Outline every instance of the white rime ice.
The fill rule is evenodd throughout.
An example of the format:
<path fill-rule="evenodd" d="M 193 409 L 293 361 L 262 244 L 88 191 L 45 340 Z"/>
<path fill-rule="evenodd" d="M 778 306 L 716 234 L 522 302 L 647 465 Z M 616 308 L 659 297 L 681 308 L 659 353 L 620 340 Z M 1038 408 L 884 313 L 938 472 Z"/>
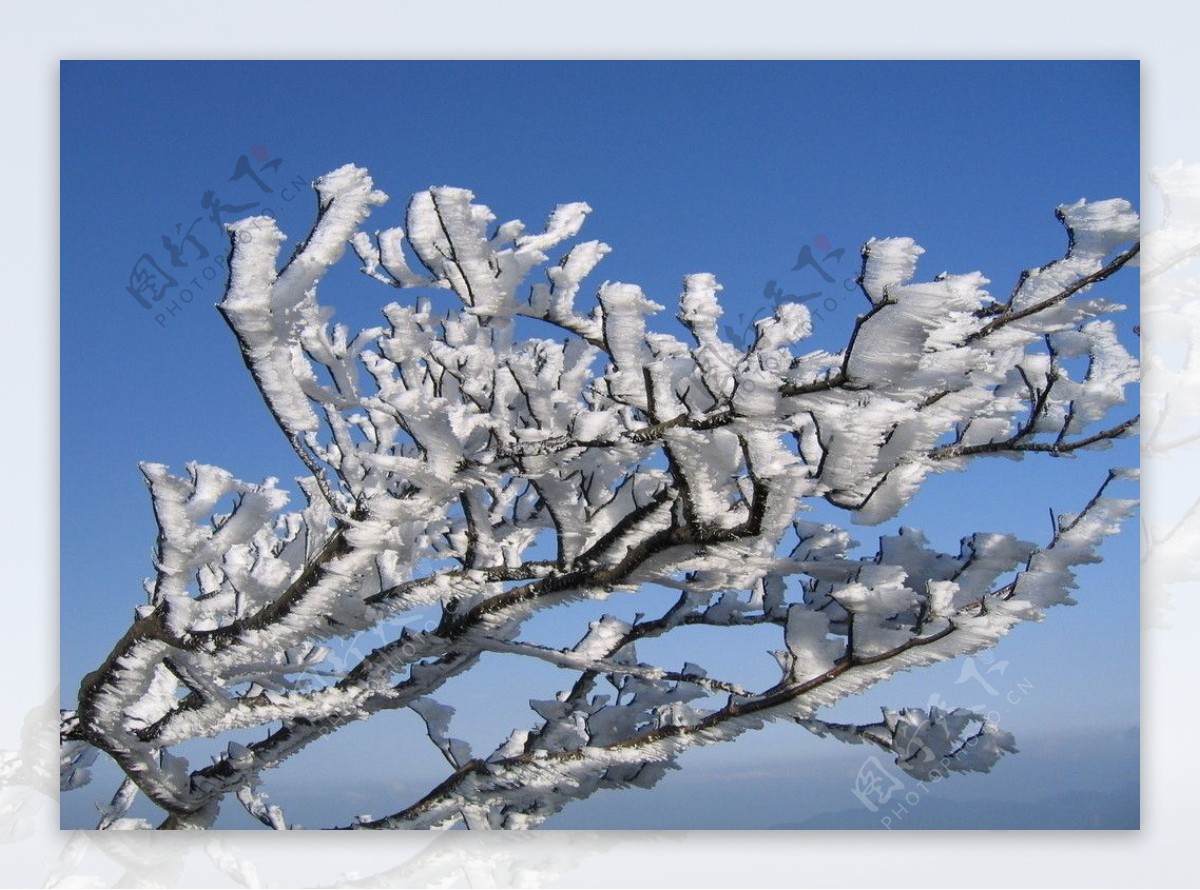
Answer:
<path fill-rule="evenodd" d="M 881 723 L 853 727 L 822 720 L 820 710 L 899 671 L 981 651 L 1051 606 L 1071 602 L 1076 566 L 1099 559 L 1097 548 L 1135 505 L 1108 493 L 1132 474 L 1115 470 L 1079 513 L 1058 515 L 1050 540 L 1038 545 L 1001 533 L 967 532 L 957 552 L 938 553 L 915 528 L 881 536 L 877 553 L 859 556 L 846 530 L 802 519 L 806 501 L 821 498 L 867 525 L 895 518 L 932 473 L 962 470 L 979 458 L 1062 458 L 1136 432 L 1136 417 L 1121 414 L 1139 370 L 1108 315 L 1122 308 L 1092 292 L 1137 256 L 1137 216 L 1126 201 L 1079 202 L 1057 210 L 1069 234 L 1066 256 L 1024 273 L 1008 298 L 992 297 L 980 272 L 917 279 L 921 248 L 910 238 L 871 239 L 863 248 L 864 312 L 841 353 L 798 351 L 813 325 L 806 306 L 784 304 L 760 323 L 747 350 L 720 339 L 720 283 L 709 273 L 685 276 L 675 326 L 637 284 L 603 281 L 588 298 L 582 284 L 611 249 L 598 240 L 573 243 L 591 209 L 581 201 L 558 206 L 539 233 L 497 218 L 464 188 L 434 187 L 412 197 L 402 228 L 366 229 L 369 214 L 388 200 L 363 169 L 347 165 L 318 180 L 319 219 L 281 269 L 282 233 L 267 216 L 233 223 L 229 287 L 220 307 L 269 410 L 304 466 L 296 508 L 274 478 L 253 484 L 198 462 L 178 476 L 161 464 L 142 464 L 159 530 L 148 594 L 128 632 L 81 685 L 77 709 L 62 712 L 62 788 L 82 787 L 99 753 L 117 762 L 126 778 L 100 809 L 100 828 L 150 827 L 125 815 L 141 793 L 165 812 L 160 828 L 207 828 L 230 796 L 271 829 L 291 827 L 263 789 L 273 766 L 349 724 L 395 708 L 415 711 L 450 768 L 423 796 L 346 828 L 528 828 L 600 788 L 652 787 L 690 746 L 725 741 L 780 718 L 827 737 L 882 746 L 912 776 L 987 769 L 1016 742 L 987 718 L 963 709 L 885 709 Z M 536 659 L 564 672 L 562 691 L 512 718 L 518 729 L 479 753 L 452 732 L 455 710 L 437 697 L 454 678 L 488 664 L 487 652 Z M 767 625 L 779 634 L 777 680 L 759 690 L 711 674 L 698 663 L 654 664 L 639 659 L 636 645 L 686 627 L 728 628 Z M 350 246 L 365 275 L 405 295 L 384 307 L 380 326 L 355 333 L 333 322 L 317 288 Z M 650 588 L 677 593 L 668 609 L 595 619 L 564 649 L 529 637 L 527 618 L 580 601 Z M 209 763 L 189 764 L 173 747 L 235 732 Z"/>

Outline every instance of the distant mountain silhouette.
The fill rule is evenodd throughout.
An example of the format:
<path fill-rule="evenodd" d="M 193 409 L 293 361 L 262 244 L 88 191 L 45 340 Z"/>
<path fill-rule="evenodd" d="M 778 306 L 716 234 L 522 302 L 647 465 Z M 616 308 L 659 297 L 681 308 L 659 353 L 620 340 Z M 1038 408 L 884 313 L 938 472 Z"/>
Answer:
<path fill-rule="evenodd" d="M 1140 824 L 1140 804 L 1139 785 L 1132 783 L 1107 791 L 1076 791 L 1030 801 L 966 801 L 940 799 L 935 791 L 924 793 L 917 804 L 911 805 L 897 797 L 874 813 L 861 806 L 845 810 L 825 813 L 794 823 L 782 823 L 770 827 L 775 830 L 794 829 L 815 830 L 870 829 L 885 830 L 880 818 L 902 805 L 907 806 L 907 812 L 892 817 L 891 830 L 929 830 L 952 829 L 995 830 L 1061 830 L 1084 829 L 1137 830 Z"/>

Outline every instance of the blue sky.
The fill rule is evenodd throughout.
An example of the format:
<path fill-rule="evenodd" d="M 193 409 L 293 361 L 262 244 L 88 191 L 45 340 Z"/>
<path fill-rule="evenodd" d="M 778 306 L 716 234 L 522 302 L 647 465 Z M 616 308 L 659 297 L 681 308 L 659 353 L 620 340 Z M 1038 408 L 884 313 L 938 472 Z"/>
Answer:
<path fill-rule="evenodd" d="M 683 274 L 709 270 L 723 282 L 729 321 L 762 312 L 768 281 L 793 294 L 823 293 L 813 347 L 837 348 L 864 304 L 841 284 L 857 272 L 857 247 L 870 236 L 913 235 L 926 249 L 920 272 L 982 270 L 1004 294 L 1022 269 L 1060 256 L 1066 241 L 1052 209 L 1080 198 L 1138 197 L 1138 63 L 64 63 L 61 72 L 61 236 L 62 680 L 63 704 L 127 626 L 148 569 L 155 528 L 136 462 L 151 459 L 179 468 L 189 459 L 218 464 L 247 480 L 302 472 L 259 400 L 227 328 L 212 307 L 222 294 L 215 203 L 229 219 L 270 206 L 294 242 L 312 221 L 313 199 L 293 186 L 350 161 L 366 166 L 392 199 L 373 219 L 394 224 L 411 192 L 434 184 L 468 186 L 500 216 L 538 225 L 557 203 L 585 199 L 595 208 L 583 233 L 613 245 L 597 276 L 637 282 L 658 302 L 673 305 Z M 1038 740 L 1078 736 L 1090 727 L 1121 734 L 1138 724 L 1137 535 L 1132 527 L 1105 548 L 1106 563 L 1081 573 L 1080 607 L 1052 611 L 1044 625 L 1021 628 L 995 652 L 1006 684 L 1024 678 L 1030 691 L 1000 713 L 1005 727 Z M 973 530 L 1011 531 L 1035 541 L 1049 534 L 1048 508 L 1071 510 L 1085 502 L 1108 466 L 1136 464 L 1136 442 L 1076 460 L 979 463 L 975 476 L 938 476 L 902 518 L 947 548 Z M 864 754 L 780 725 L 722 751 L 693 752 L 696 769 L 626 803 L 669 826 L 690 781 L 736 768 L 761 777 L 792 763 L 797 776 L 825 756 L 843 764 L 847 788 Z M 958 779 L 984 799 L 1006 787 L 1048 787 L 1058 775 L 1069 792 L 1137 781 L 1136 746 L 1102 770 L 1046 770 L 1049 755 L 1009 757 L 993 776 Z M 959 681 L 962 665 L 948 665 L 895 680 L 846 706 L 845 715 L 873 719 L 880 704 L 922 706 L 936 693 L 952 704 L 980 704 L 981 685 Z M 279 779 L 301 810 L 307 777 L 317 769 L 365 788 L 372 778 L 348 763 L 335 744 L 286 765 Z M 333 279 L 346 291 L 323 295 L 352 324 L 374 323 L 379 306 L 394 296 L 346 270 Z M 167 297 L 145 309 L 128 290 L 131 271 L 144 254 L 177 281 Z M 619 827 L 621 812 L 596 800 L 577 805 L 563 821 Z M 414 734 L 412 775 L 397 775 L 392 795 L 418 790 L 415 774 L 437 763 L 432 747 Z M 806 244 L 817 254 L 845 247 L 841 260 L 827 260 L 830 285 L 813 269 L 792 269 Z M 386 728 L 363 728 L 346 742 L 367 746 L 414 725 L 402 715 Z M 90 825 L 91 788 L 64 798 L 64 825 L 75 814 Z M 777 794 L 770 799 L 770 825 L 807 818 Z M 834 783 L 821 810 L 842 811 L 855 802 Z M 1136 302 L 1128 277 L 1105 293 Z M 163 235 L 181 247 L 183 267 L 172 266 Z M 231 181 L 243 156 L 269 193 L 246 174 Z M 867 543 L 894 523 L 855 534 Z M 395 795 L 363 806 L 401 805 Z"/>

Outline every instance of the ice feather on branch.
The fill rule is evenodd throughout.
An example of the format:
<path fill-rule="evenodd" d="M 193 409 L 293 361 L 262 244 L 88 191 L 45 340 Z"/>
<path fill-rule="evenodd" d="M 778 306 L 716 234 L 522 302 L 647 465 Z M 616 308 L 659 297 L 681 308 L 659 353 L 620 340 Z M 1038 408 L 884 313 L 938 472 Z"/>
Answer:
<path fill-rule="evenodd" d="M 860 523 L 877 524 L 898 515 L 931 474 L 961 471 L 980 458 L 1061 457 L 1135 433 L 1137 417 L 1120 414 L 1138 369 L 1106 316 L 1120 308 L 1092 291 L 1137 256 L 1138 217 L 1124 200 L 1059 207 L 1070 245 L 1065 257 L 1027 272 L 1007 299 L 992 296 L 979 272 L 917 280 L 920 247 L 909 238 L 873 239 L 863 247 L 864 312 L 841 353 L 799 351 L 812 326 L 804 305 L 781 304 L 745 350 L 719 338 L 719 283 L 707 273 L 685 277 L 676 337 L 661 305 L 631 283 L 603 282 L 589 307 L 581 285 L 611 248 L 597 240 L 574 243 L 590 209 L 584 202 L 558 206 L 538 234 L 496 218 L 464 188 L 431 188 L 412 197 L 403 228 L 364 229 L 370 214 L 388 200 L 363 169 L 346 165 L 316 182 L 320 214 L 310 235 L 280 268 L 281 231 L 268 216 L 233 224 L 229 287 L 220 307 L 265 402 L 308 474 L 297 482 L 306 505 L 291 512 L 275 478 L 249 484 L 218 468 L 193 463 L 179 477 L 160 464 L 142 465 L 159 529 L 153 576 L 132 627 L 81 686 L 77 709 L 63 714 L 63 788 L 81 787 L 98 752 L 109 755 L 128 777 L 102 811 L 101 827 L 130 827 L 124 816 L 139 791 L 166 813 L 160 828 L 209 828 L 229 797 L 270 828 L 287 829 L 286 813 L 259 789 L 287 756 L 385 710 L 413 709 L 451 769 L 424 796 L 347 828 L 527 828 L 598 789 L 655 785 L 687 747 L 725 741 L 780 718 L 824 736 L 882 746 L 915 776 L 928 771 L 928 754 L 952 770 L 987 770 L 1015 740 L 969 710 L 885 710 L 883 723 L 854 727 L 821 720 L 820 710 L 897 672 L 981 651 L 1052 606 L 1070 601 L 1075 566 L 1098 560 L 1097 548 L 1135 505 L 1109 493 L 1116 472 L 1078 514 L 1060 516 L 1050 540 L 1036 545 L 1003 534 L 968 532 L 957 553 L 937 553 L 915 529 L 881 537 L 877 554 L 857 557 L 845 530 L 803 519 L 806 501 L 824 499 Z M 511 717 L 519 727 L 482 754 L 451 734 L 455 710 L 436 698 L 457 676 L 485 668 L 487 652 L 536 659 L 563 672 L 562 691 Z M 772 624 L 779 637 L 776 681 L 754 690 L 694 664 L 653 664 L 640 659 L 636 645 L 687 627 L 729 628 Z M 383 325 L 353 334 L 317 299 L 323 276 L 350 246 L 368 276 L 404 293 L 383 309 Z M 569 647 L 527 637 L 529 619 L 546 611 L 654 587 L 678 592 L 667 609 L 592 621 Z M 170 753 L 185 741 L 243 732 L 204 766 Z M 378 644 L 336 664 L 330 653 L 377 630 Z M 385 634 L 422 610 L 438 615 L 422 629 Z M 434 311 L 439 290 L 457 305 Z"/>

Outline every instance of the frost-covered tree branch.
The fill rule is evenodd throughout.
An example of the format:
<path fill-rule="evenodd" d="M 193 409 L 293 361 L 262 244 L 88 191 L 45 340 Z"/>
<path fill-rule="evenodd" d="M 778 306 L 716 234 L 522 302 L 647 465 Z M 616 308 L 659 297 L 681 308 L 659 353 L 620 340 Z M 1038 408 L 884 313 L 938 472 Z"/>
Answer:
<path fill-rule="evenodd" d="M 779 718 L 845 741 L 872 741 L 913 765 L 917 748 L 961 769 L 986 769 L 1014 745 L 1011 736 L 966 711 L 885 711 L 884 723 L 855 728 L 822 720 L 820 710 L 897 672 L 988 649 L 1013 627 L 1069 600 L 1076 565 L 1098 560 L 1097 548 L 1134 506 L 1107 493 L 1113 473 L 1081 513 L 1059 517 L 1052 538 L 1040 546 L 1000 534 L 969 533 L 958 553 L 936 553 L 915 529 L 881 537 L 878 553 L 859 558 L 847 531 L 803 519 L 806 501 L 823 499 L 866 525 L 895 518 L 932 473 L 963 470 L 982 457 L 1067 456 L 1134 433 L 1137 417 L 1119 415 L 1138 367 L 1105 316 L 1123 308 L 1090 292 L 1137 256 L 1137 217 L 1126 201 L 1081 202 L 1058 209 L 1070 239 L 1066 257 L 1025 273 L 1007 301 L 994 300 L 979 272 L 915 282 L 920 247 L 905 237 L 866 243 L 860 285 L 869 304 L 842 353 L 797 351 L 812 326 L 804 305 L 782 304 L 745 350 L 718 337 L 719 285 L 711 274 L 685 277 L 676 329 L 637 285 L 606 282 L 581 306 L 582 285 L 610 247 L 576 238 L 591 208 L 581 202 L 557 207 L 540 233 L 496 218 L 464 189 L 434 188 L 412 197 L 403 228 L 364 229 L 370 214 L 388 200 L 363 169 L 347 165 L 317 181 L 318 222 L 280 268 L 281 231 L 265 216 L 233 224 L 229 287 L 220 307 L 267 407 L 308 472 L 297 484 L 306 504 L 293 512 L 276 478 L 250 484 L 217 467 L 142 465 L 159 530 L 147 599 L 106 660 L 81 683 L 77 709 L 63 714 L 63 788 L 79 788 L 99 751 L 114 759 L 127 778 L 101 811 L 100 828 L 139 827 L 125 816 L 139 791 L 165 812 L 161 828 L 209 828 L 229 796 L 267 827 L 287 829 L 286 812 L 262 790 L 273 766 L 349 724 L 398 708 L 414 710 L 451 772 L 419 799 L 351 827 L 530 827 L 597 789 L 654 785 L 687 747 L 727 740 Z M 517 729 L 482 756 L 453 734 L 454 709 L 438 699 L 463 675 L 483 669 L 486 652 L 536 660 L 565 675 L 561 693 L 511 717 Z M 651 664 L 638 657 L 637 644 L 691 627 L 730 628 L 772 626 L 779 635 L 777 680 L 757 690 L 693 664 Z M 350 246 L 367 276 L 411 296 L 383 308 L 384 324 L 353 334 L 317 300 L 322 278 Z M 660 614 L 595 619 L 572 646 L 549 645 L 527 633 L 534 615 L 650 589 L 677 591 L 677 601 Z M 197 769 L 171 749 L 233 731 L 247 734 Z M 347 661 L 334 652 L 368 630 L 379 644 Z M 417 630 L 404 619 L 425 610 L 438 616 Z"/>

